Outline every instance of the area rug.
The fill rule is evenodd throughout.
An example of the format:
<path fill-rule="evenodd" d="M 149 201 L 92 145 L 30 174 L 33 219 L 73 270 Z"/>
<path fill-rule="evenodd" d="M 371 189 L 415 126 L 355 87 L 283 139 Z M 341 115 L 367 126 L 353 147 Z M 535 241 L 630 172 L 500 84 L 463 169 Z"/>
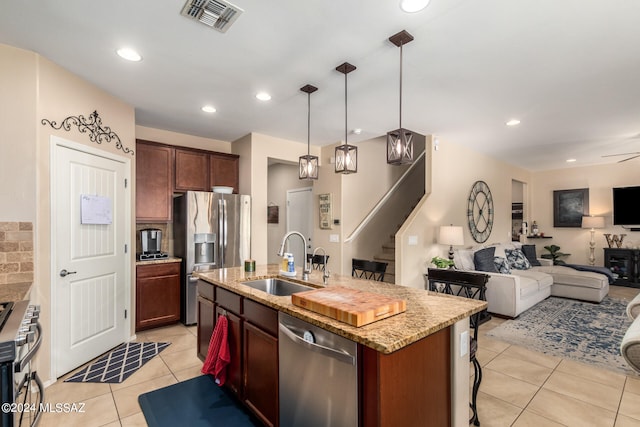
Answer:
<path fill-rule="evenodd" d="M 143 343 L 131 342 L 119 346 L 95 362 L 65 380 L 65 382 L 87 382 L 110 383 L 121 383 L 146 363 L 166 348 L 171 343 L 159 342 L 145 342 Z"/>
<path fill-rule="evenodd" d="M 550 297 L 521 314 L 517 319 L 507 321 L 487 332 L 487 336 L 543 353 L 569 359 L 626 374 L 636 374 L 627 364 L 619 350 L 624 335 L 631 322 L 625 313 L 627 301 L 607 297 L 599 304 L 554 297 Z"/>
<path fill-rule="evenodd" d="M 222 387 L 217 386 L 211 376 L 203 375 L 198 377 L 147 393 L 140 395 L 138 400 L 147 423 L 149 427 L 173 427 L 178 426 L 201 427 L 253 427 L 262 425 L 257 421 Z"/>

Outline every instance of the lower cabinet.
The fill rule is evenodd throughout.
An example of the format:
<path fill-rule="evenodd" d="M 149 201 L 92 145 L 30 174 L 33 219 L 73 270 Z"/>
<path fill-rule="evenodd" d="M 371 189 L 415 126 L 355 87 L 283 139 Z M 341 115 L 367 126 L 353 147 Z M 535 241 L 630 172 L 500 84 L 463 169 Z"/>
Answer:
<path fill-rule="evenodd" d="M 162 326 L 178 322 L 180 318 L 180 262 L 159 264 L 137 265 L 136 270 L 136 331 Z"/>
<path fill-rule="evenodd" d="M 226 316 L 228 324 L 227 335 L 231 361 L 227 368 L 227 376 L 225 386 L 231 391 L 267 426 L 278 426 L 278 358 L 277 311 L 219 287 L 200 281 L 198 281 L 198 355 L 202 360 L 206 358 L 209 342 L 215 328 L 215 324 L 220 316 Z"/>

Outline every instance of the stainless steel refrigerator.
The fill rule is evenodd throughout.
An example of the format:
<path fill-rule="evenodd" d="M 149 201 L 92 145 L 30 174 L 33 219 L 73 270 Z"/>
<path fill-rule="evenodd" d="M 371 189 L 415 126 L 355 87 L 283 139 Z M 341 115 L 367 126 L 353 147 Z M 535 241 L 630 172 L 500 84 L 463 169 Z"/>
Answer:
<path fill-rule="evenodd" d="M 221 268 L 240 266 L 245 260 L 250 258 L 250 223 L 251 201 L 250 196 L 244 195 L 190 191 L 174 198 L 174 218 L 173 227 L 175 256 L 182 258 L 181 309 L 181 321 L 187 325 L 195 324 L 197 320 L 197 278 L 191 274 L 196 271 L 204 271 Z"/>

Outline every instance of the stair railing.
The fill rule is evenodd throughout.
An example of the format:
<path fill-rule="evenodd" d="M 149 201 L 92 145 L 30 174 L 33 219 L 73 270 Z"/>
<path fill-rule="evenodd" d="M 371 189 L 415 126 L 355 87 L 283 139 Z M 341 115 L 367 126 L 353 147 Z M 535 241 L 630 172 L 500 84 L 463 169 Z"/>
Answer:
<path fill-rule="evenodd" d="M 356 238 L 360 233 L 379 211 L 416 166 L 425 158 L 426 151 L 422 151 L 421 153 L 411 165 L 377 203 L 372 209 L 364 218 L 354 230 L 343 242 L 348 243 Z"/>

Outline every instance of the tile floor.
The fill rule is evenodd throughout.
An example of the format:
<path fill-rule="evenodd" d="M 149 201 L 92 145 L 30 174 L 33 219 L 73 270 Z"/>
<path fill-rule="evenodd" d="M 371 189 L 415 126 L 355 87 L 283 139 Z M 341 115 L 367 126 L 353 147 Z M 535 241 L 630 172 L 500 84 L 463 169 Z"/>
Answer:
<path fill-rule="evenodd" d="M 542 354 L 486 337 L 484 333 L 505 320 L 494 318 L 481 326 L 478 357 L 483 367 L 483 376 L 478 399 L 479 415 L 482 427 L 505 426 L 526 427 L 583 426 L 640 427 L 640 375 L 626 376 L 564 359 Z M 65 383 L 61 380 L 46 389 L 46 401 L 53 403 L 85 402 L 84 414 L 43 414 L 39 427 L 60 426 L 106 426 L 110 427 L 147 426 L 137 401 L 137 395 L 200 375 L 201 361 L 195 356 L 196 340 L 196 328 L 178 325 L 138 333 L 137 341 L 165 341 L 173 344 L 121 384 Z M 629 300 L 639 293 L 637 289 L 612 287 L 609 295 Z"/>

